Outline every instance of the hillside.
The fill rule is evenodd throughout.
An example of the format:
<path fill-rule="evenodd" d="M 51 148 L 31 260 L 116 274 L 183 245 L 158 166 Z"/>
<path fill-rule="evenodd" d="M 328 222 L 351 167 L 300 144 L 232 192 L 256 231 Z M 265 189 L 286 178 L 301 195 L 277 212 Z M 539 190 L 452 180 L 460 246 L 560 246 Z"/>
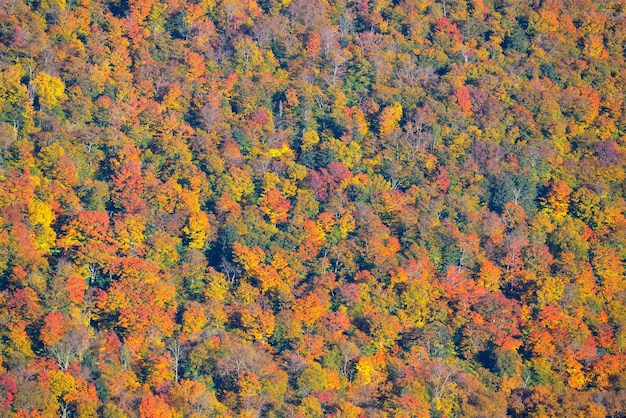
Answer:
<path fill-rule="evenodd" d="M 626 417 L 626 0 L 256 0 L 0 0 L 0 418 L 51 417 L 475 417 Z"/>

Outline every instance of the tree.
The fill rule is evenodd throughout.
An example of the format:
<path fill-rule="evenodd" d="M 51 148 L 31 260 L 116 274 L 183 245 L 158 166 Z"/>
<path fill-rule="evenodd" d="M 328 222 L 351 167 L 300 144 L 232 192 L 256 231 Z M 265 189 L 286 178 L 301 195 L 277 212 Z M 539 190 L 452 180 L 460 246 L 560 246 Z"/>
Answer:
<path fill-rule="evenodd" d="M 98 271 L 104 268 L 114 255 L 116 250 L 115 243 L 111 229 L 109 216 L 105 212 L 99 211 L 82 211 L 62 229 L 64 233 L 59 240 L 59 247 L 69 252 L 79 264 L 86 269 L 91 283 L 94 283 L 98 276 Z"/>
<path fill-rule="evenodd" d="M 57 312 L 48 315 L 45 319 L 46 324 L 42 330 L 41 338 L 50 353 L 55 359 L 59 367 L 64 371 L 68 369 L 74 360 L 82 361 L 84 353 L 89 349 L 91 341 L 88 329 L 81 325 L 70 326 L 66 322 L 70 322 Z"/>
<path fill-rule="evenodd" d="M 31 82 L 31 83 L 38 97 L 40 106 L 41 106 L 47 109 L 51 109 L 58 105 L 61 99 L 65 98 L 64 89 L 65 91 L 65 86 L 61 79 L 50 75 L 43 71 L 40 71 Z"/>
<path fill-rule="evenodd" d="M 187 235 L 189 242 L 189 248 L 202 249 L 208 240 L 211 227 L 208 217 L 205 213 L 200 211 L 201 212 L 195 212 L 190 215 L 187 226 L 183 230 Z"/>
<path fill-rule="evenodd" d="M 118 159 L 114 160 L 115 173 L 112 175 L 111 188 L 111 201 L 119 208 L 130 214 L 138 214 L 146 208 L 146 203 L 142 200 L 143 188 L 143 182 L 141 168 L 140 151 L 135 147 L 128 145 L 120 153 Z"/>
<path fill-rule="evenodd" d="M 393 130 L 398 129 L 400 121 L 402 117 L 402 107 L 400 103 L 396 102 L 390 106 L 386 107 L 381 113 L 379 119 L 379 132 L 381 136 L 385 137 L 390 134 Z"/>
<path fill-rule="evenodd" d="M 166 346 L 172 357 L 175 377 L 175 382 L 179 382 L 179 375 L 181 363 L 186 352 L 188 348 L 177 339 L 169 339 Z"/>
<path fill-rule="evenodd" d="M 599 245 L 595 250 L 592 262 L 595 272 L 600 279 L 601 293 L 607 301 L 612 301 L 617 295 L 625 289 L 624 276 L 625 268 L 616 255 L 614 250 Z"/>
<path fill-rule="evenodd" d="M 563 217 L 567 212 L 569 207 L 570 197 L 572 190 L 564 181 L 557 181 L 559 182 L 552 183 L 545 199 L 544 200 L 546 207 L 556 218 Z"/>
<path fill-rule="evenodd" d="M 291 204 L 278 189 L 272 188 L 262 195 L 259 202 L 261 210 L 268 216 L 271 223 L 275 224 L 279 222 L 286 222 L 288 218 L 288 214 Z"/>
<path fill-rule="evenodd" d="M 172 410 L 166 402 L 164 398 L 160 396 L 148 396 L 143 398 L 139 406 L 139 416 L 142 418 L 167 418 L 172 416 Z"/>
<path fill-rule="evenodd" d="M 472 110 L 472 105 L 469 91 L 467 87 L 463 86 L 456 91 L 455 95 L 457 99 L 459 105 L 462 111 L 467 114 L 471 114 Z"/>

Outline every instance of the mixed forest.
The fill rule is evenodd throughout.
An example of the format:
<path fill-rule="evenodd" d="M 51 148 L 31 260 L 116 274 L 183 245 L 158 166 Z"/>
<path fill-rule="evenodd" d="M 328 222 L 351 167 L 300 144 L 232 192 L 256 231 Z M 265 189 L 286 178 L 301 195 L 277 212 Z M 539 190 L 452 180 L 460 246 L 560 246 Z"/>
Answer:
<path fill-rule="evenodd" d="M 626 0 L 0 0 L 0 417 L 154 418 L 169 417 L 626 417 Z"/>

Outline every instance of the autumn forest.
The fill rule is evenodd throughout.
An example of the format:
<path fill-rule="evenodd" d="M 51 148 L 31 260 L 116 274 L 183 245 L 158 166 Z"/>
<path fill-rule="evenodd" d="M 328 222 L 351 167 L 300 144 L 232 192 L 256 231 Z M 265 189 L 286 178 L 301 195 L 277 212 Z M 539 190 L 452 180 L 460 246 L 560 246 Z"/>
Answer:
<path fill-rule="evenodd" d="M 626 0 L 0 0 L 0 418 L 375 417 L 626 417 Z"/>

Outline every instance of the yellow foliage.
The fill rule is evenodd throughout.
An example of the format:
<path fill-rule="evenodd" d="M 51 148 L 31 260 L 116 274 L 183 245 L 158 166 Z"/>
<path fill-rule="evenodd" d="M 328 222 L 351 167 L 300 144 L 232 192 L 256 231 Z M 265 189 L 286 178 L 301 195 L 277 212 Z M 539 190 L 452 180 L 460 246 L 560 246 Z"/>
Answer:
<path fill-rule="evenodd" d="M 127 415 L 123 412 L 121 408 L 114 403 L 113 402 L 109 402 L 104 406 L 103 411 L 103 417 L 108 418 L 127 418 Z"/>
<path fill-rule="evenodd" d="M 278 186 L 281 182 L 281 180 L 276 173 L 269 171 L 264 174 L 264 179 L 263 192 L 267 192 L 272 189 L 277 188 Z"/>
<path fill-rule="evenodd" d="M 265 63 L 265 59 L 256 42 L 249 38 L 244 38 L 235 44 L 235 60 L 237 64 L 237 69 L 243 70 L 244 73 L 251 71 L 257 71 L 261 69 Z"/>
<path fill-rule="evenodd" d="M 549 276 L 544 279 L 542 284 L 537 292 L 538 300 L 539 304 L 543 306 L 543 305 L 560 300 L 562 298 L 564 290 L 565 289 L 563 279 L 557 276 Z"/>
<path fill-rule="evenodd" d="M 362 137 L 368 134 L 369 130 L 369 126 L 363 110 L 356 106 L 345 110 L 347 117 L 352 119 L 353 129 L 355 129 L 358 134 Z"/>
<path fill-rule="evenodd" d="M 299 181 L 304 179 L 307 175 L 307 168 L 304 166 L 296 163 L 292 161 L 287 161 L 286 164 L 287 168 L 287 172 L 290 179 L 294 181 Z"/>
<path fill-rule="evenodd" d="M 346 380 L 344 376 L 340 374 L 339 370 L 331 369 L 326 372 L 326 377 L 325 390 L 339 390 L 345 387 Z"/>
<path fill-rule="evenodd" d="M 453 412 L 457 406 L 457 402 L 455 394 L 452 392 L 445 392 L 440 398 L 436 400 L 435 405 L 437 411 L 441 413 L 442 416 L 454 416 Z M 455 386 L 457 385 L 453 384 Z"/>
<path fill-rule="evenodd" d="M 32 350 L 31 342 L 25 328 L 26 324 L 22 323 L 11 323 L 7 325 L 8 330 L 7 337 L 10 342 L 11 340 L 11 345 L 16 351 L 29 357 L 35 356 Z"/>
<path fill-rule="evenodd" d="M 567 382 L 570 387 L 580 390 L 584 387 L 588 380 L 583 371 L 582 372 L 583 366 L 571 354 L 567 354 L 565 360 L 565 370 L 569 375 Z"/>
<path fill-rule="evenodd" d="M 547 196 L 544 200 L 544 204 L 547 210 L 552 213 L 554 217 L 558 219 L 564 217 L 569 209 L 570 197 L 572 190 L 564 181 L 556 181 L 552 186 Z"/>
<path fill-rule="evenodd" d="M 302 400 L 301 404 L 298 408 L 298 412 L 300 412 L 301 416 L 306 417 L 316 418 L 320 418 L 324 417 L 324 411 L 321 405 L 315 396 L 309 395 Z"/>
<path fill-rule="evenodd" d="M 69 395 L 76 390 L 76 382 L 74 378 L 70 374 L 60 371 L 52 371 L 49 376 L 50 382 L 50 389 L 52 393 L 55 397 L 65 399 L 65 397 Z"/>
<path fill-rule="evenodd" d="M 559 28 L 558 15 L 555 11 L 547 10 L 541 10 L 539 13 L 531 11 L 529 19 L 528 28 L 529 32 L 543 33 L 556 32 Z"/>
<path fill-rule="evenodd" d="M 202 0 L 198 3 L 201 7 L 203 12 L 206 14 L 213 12 L 214 9 L 216 5 L 216 1 L 214 0 Z"/>
<path fill-rule="evenodd" d="M 255 187 L 250 175 L 249 172 L 237 167 L 232 167 L 230 171 L 230 176 L 224 179 L 224 191 L 230 195 L 235 202 L 241 201 L 242 197 L 250 195 L 254 192 Z"/>
<path fill-rule="evenodd" d="M 467 152 L 466 150 L 468 146 L 471 142 L 467 134 L 462 132 L 457 136 L 456 136 L 448 148 L 451 156 L 456 159 L 459 158 Z"/>
<path fill-rule="evenodd" d="M 14 66 L 9 66 L 7 70 L 0 73 L 0 107 L 5 101 L 11 104 L 16 104 L 23 100 L 28 93 L 28 90 L 26 86 L 22 84 L 20 80 L 23 74 L 23 69 L 21 65 L 12 65 Z"/>
<path fill-rule="evenodd" d="M 119 222 L 116 226 L 117 232 L 116 238 L 119 246 L 122 250 L 126 251 L 143 246 L 145 241 L 145 224 L 143 218 L 139 215 L 129 215 L 124 218 L 123 222 Z"/>
<path fill-rule="evenodd" d="M 174 380 L 174 372 L 171 366 L 171 361 L 169 357 L 163 356 L 156 356 L 153 361 L 153 363 L 149 365 L 147 372 L 147 382 L 154 386 L 155 386 L 164 381 L 170 381 Z"/>
<path fill-rule="evenodd" d="M 340 416 L 343 418 L 357 418 L 361 417 L 363 413 L 363 409 L 349 402 L 345 401 L 340 403 L 339 406 Z"/>
<path fill-rule="evenodd" d="M 56 239 L 56 232 L 50 227 L 55 218 L 51 205 L 36 199 L 29 202 L 29 219 L 32 225 L 35 226 L 35 241 L 40 251 L 45 254 L 49 253 L 55 245 Z"/>
<path fill-rule="evenodd" d="M 408 285 L 406 289 L 402 294 L 401 299 L 403 307 L 408 319 L 415 327 L 420 328 L 424 326 L 430 313 L 430 309 L 429 305 L 431 301 L 432 287 L 430 283 L 424 280 L 419 282 L 413 281 Z"/>
<path fill-rule="evenodd" d="M 44 226 L 36 232 L 35 242 L 39 249 L 42 254 L 49 254 L 54 246 L 56 245 L 56 232 L 50 226 Z"/>
<path fill-rule="evenodd" d="M 586 56 L 592 58 L 608 58 L 608 53 L 604 46 L 604 40 L 602 34 L 591 34 L 584 38 L 584 46 L 583 51 Z"/>
<path fill-rule="evenodd" d="M 345 117 L 344 110 L 347 105 L 348 100 L 344 93 L 339 90 L 336 94 L 335 99 L 333 105 L 332 113 L 334 117 L 341 120 Z"/>
<path fill-rule="evenodd" d="M 320 138 L 317 132 L 313 130 L 307 130 L 309 131 L 305 131 L 302 137 L 301 141 L 303 150 L 314 146 L 319 143 L 320 139 Z"/>
<path fill-rule="evenodd" d="M 163 111 L 169 111 L 167 110 L 177 111 L 181 110 L 181 105 L 178 100 L 182 93 L 180 87 L 177 85 L 173 85 L 168 92 L 163 98 L 161 105 Z"/>
<path fill-rule="evenodd" d="M 257 341 L 264 341 L 273 334 L 275 326 L 275 319 L 273 314 L 269 311 L 257 310 L 254 311 L 247 309 L 241 311 L 241 315 L 240 320 L 242 325 L 246 330 L 247 334 Z"/>
<path fill-rule="evenodd" d="M 208 323 L 207 316 L 203 309 L 201 305 L 195 305 L 188 308 L 183 314 L 182 320 L 183 324 L 183 331 L 190 334 L 195 334 L 200 332 Z"/>
<path fill-rule="evenodd" d="M 170 267 L 176 265 L 180 260 L 180 256 L 176 248 L 182 240 L 177 236 L 172 236 L 163 231 L 158 231 L 151 239 L 151 250 L 152 258 L 158 261 L 164 266 L 168 266 Z"/>
<path fill-rule="evenodd" d="M 385 381 L 387 377 L 386 369 L 386 365 L 384 361 L 384 356 L 381 354 L 377 354 L 369 357 L 362 357 L 358 362 L 356 366 L 357 374 L 357 382 L 366 385 L 371 384 L 378 385 Z"/>
<path fill-rule="evenodd" d="M 280 287 L 284 287 L 281 280 L 280 276 L 276 270 L 272 266 L 262 265 L 256 273 L 256 277 L 259 282 L 261 287 L 261 291 L 264 293 L 271 289 Z"/>
<path fill-rule="evenodd" d="M 209 299 L 214 299 L 218 301 L 223 301 L 229 292 L 229 288 L 224 274 L 211 269 L 210 269 L 208 273 L 208 282 L 204 292 L 205 297 Z"/>
<path fill-rule="evenodd" d="M 496 264 L 489 260 L 485 260 L 485 261 L 481 267 L 478 283 L 483 286 L 488 290 L 494 292 L 498 291 L 500 284 L 500 280 L 502 272 L 500 268 Z"/>
<path fill-rule="evenodd" d="M 272 267 L 279 271 L 287 267 L 288 267 L 288 263 L 284 256 L 282 254 L 278 253 L 273 255 L 271 263 Z"/>
<path fill-rule="evenodd" d="M 425 156 L 424 154 L 424 159 L 423 163 L 424 167 L 427 171 L 427 172 L 432 173 L 435 169 L 437 166 L 438 162 L 437 157 L 432 154 L 426 154 Z"/>
<path fill-rule="evenodd" d="M 395 102 L 390 106 L 386 107 L 381 113 L 379 120 L 379 131 L 382 136 L 386 136 L 392 131 L 398 128 L 400 119 L 401 120 L 403 111 L 402 107 L 399 102 Z"/>
<path fill-rule="evenodd" d="M 194 212 L 198 212 L 201 210 L 200 205 L 201 197 L 201 193 L 206 192 L 205 188 L 207 187 L 205 180 L 198 176 L 193 176 L 189 178 L 189 189 L 182 193 L 181 198 L 185 203 L 190 211 Z"/>
<path fill-rule="evenodd" d="M 256 287 L 251 284 L 247 282 L 240 283 L 235 292 L 235 296 L 244 306 L 248 306 L 253 303 L 260 293 L 260 292 Z M 243 326 L 244 320 L 242 317 L 241 322 Z"/>
<path fill-rule="evenodd" d="M 189 240 L 189 248 L 203 249 L 206 243 L 210 232 L 210 225 L 208 217 L 203 211 L 192 213 L 189 218 L 187 226 L 183 230 Z"/>
<path fill-rule="evenodd" d="M 162 26 L 165 24 L 165 12 L 168 6 L 164 3 L 157 3 L 153 5 L 151 10 L 148 16 L 148 21 L 153 24 L 152 27 L 152 31 L 156 33 L 160 33 L 164 31 Z"/>
<path fill-rule="evenodd" d="M 283 195 L 287 198 L 292 197 L 296 195 L 298 191 L 298 188 L 296 184 L 290 180 L 286 179 L 282 181 L 282 191 Z"/>
<path fill-rule="evenodd" d="M 529 236 L 536 242 L 544 243 L 546 241 L 547 235 L 553 232 L 556 227 L 552 221 L 547 211 L 539 212 L 531 222 Z"/>
<path fill-rule="evenodd" d="M 279 158 L 286 155 L 293 155 L 293 152 L 289 146 L 285 143 L 279 148 L 270 148 L 269 153 L 269 155 L 273 158 Z"/>
<path fill-rule="evenodd" d="M 346 145 L 345 143 L 335 138 L 331 138 L 328 143 L 329 149 L 335 151 L 338 161 L 344 163 L 348 168 L 352 169 L 361 159 L 362 155 L 360 146 L 357 142 L 353 141 Z"/>
<path fill-rule="evenodd" d="M 237 242 L 233 243 L 233 256 L 234 260 L 242 265 L 246 271 L 254 271 L 258 268 L 260 264 L 264 262 L 266 255 L 264 251 L 260 247 L 256 246 L 252 248 L 248 248 L 248 247 Z"/>
<path fill-rule="evenodd" d="M 40 105 L 46 108 L 50 109 L 59 104 L 59 101 L 65 97 L 64 90 L 65 90 L 65 86 L 61 79 L 50 75 L 42 71 L 38 73 L 36 77 L 30 82 L 39 98 Z"/>
<path fill-rule="evenodd" d="M 338 220 L 337 224 L 339 227 L 339 231 L 342 239 L 346 239 L 349 233 L 355 230 L 356 226 L 356 223 L 354 218 L 350 212 L 348 212 Z"/>

